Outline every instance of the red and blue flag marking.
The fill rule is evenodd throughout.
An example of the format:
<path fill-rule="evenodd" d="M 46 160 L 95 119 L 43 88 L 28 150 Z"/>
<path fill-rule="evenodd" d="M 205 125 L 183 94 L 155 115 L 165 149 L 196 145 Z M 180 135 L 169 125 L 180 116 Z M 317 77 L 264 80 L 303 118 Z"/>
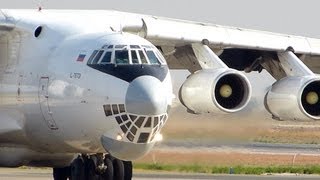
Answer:
<path fill-rule="evenodd" d="M 83 62 L 86 56 L 86 54 L 79 54 L 78 58 L 77 59 L 78 62 Z"/>

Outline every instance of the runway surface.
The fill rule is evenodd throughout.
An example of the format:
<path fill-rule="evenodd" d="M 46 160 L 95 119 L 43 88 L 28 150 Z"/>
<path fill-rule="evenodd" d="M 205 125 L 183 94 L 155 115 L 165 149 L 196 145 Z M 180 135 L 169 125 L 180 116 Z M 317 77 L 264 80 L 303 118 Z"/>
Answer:
<path fill-rule="evenodd" d="M 191 140 L 185 140 L 181 141 L 177 140 L 168 140 L 156 146 L 155 149 L 161 149 L 170 151 L 174 151 L 178 149 L 185 149 L 190 151 L 194 150 L 199 151 L 199 150 L 216 151 L 229 151 L 227 150 L 242 152 L 249 152 L 266 153 L 270 154 L 274 153 L 279 154 L 279 153 L 288 154 L 297 154 L 295 153 L 305 154 L 320 155 L 320 145 L 314 144 L 283 144 L 261 143 L 237 143 L 233 142 L 227 143 L 213 142 L 202 140 L 195 140 L 189 139 Z"/>
<path fill-rule="evenodd" d="M 285 180 L 307 180 L 320 179 L 320 176 L 312 176 L 314 175 L 309 176 L 295 175 L 290 174 L 286 175 L 264 175 L 258 176 L 236 175 L 214 175 L 192 174 L 175 174 L 153 173 L 135 173 L 133 180 L 152 180 L 156 179 L 163 180 L 192 180 L 196 179 L 205 180 L 276 180 L 280 179 Z M 0 171 L 0 180 L 52 180 L 51 169 L 14 169 L 2 168 Z"/>
<path fill-rule="evenodd" d="M 298 180 L 296 179 L 303 180 L 308 180 L 319 179 L 320 177 L 320 176 L 310 176 L 288 175 L 263 175 L 259 176 L 251 175 L 211 175 L 191 174 L 186 175 L 182 174 L 137 174 L 134 178 L 134 179 L 139 180 L 162 179 L 160 180 L 193 180 L 197 179 L 204 180 L 279 180 L 277 179 L 286 180 Z"/>
<path fill-rule="evenodd" d="M 248 152 L 267 153 L 271 153 L 296 154 L 296 153 L 303 154 L 320 155 L 320 145 L 307 145 L 285 144 L 252 143 L 221 143 L 202 141 L 182 141 L 170 140 L 156 146 L 156 149 L 160 149 L 168 151 L 175 151 L 183 149 L 190 151 L 197 151 L 201 150 L 214 151 L 229 151 L 227 150 L 235 151 Z M 196 179 L 209 180 L 275 180 L 279 179 L 290 180 L 305 180 L 320 179 L 320 175 L 297 175 L 293 174 L 277 175 L 263 175 L 259 176 L 251 175 L 214 175 L 192 174 L 185 174 L 177 173 L 179 174 L 165 173 L 148 173 L 134 172 L 133 180 L 146 180 L 150 179 L 171 180 L 192 180 Z M 35 168 L 27 169 L 15 168 L 17 169 L 4 168 L 0 168 L 0 180 L 52 180 L 52 169 L 39 169 Z"/>

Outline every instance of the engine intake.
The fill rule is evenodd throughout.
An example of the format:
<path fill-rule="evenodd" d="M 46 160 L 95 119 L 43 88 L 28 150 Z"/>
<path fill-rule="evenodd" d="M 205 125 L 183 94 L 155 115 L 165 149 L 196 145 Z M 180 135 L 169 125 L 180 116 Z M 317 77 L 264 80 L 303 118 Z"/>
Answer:
<path fill-rule="evenodd" d="M 319 99 L 320 91 L 320 81 L 314 81 L 307 85 L 304 90 L 301 97 L 301 102 L 303 107 L 307 113 L 313 116 L 319 116 L 320 114 L 320 103 Z"/>
<path fill-rule="evenodd" d="M 247 78 L 241 73 L 235 70 L 231 69 L 219 68 L 221 69 L 205 70 L 201 70 L 189 76 L 188 78 L 181 87 L 179 93 L 179 97 L 182 104 L 190 110 L 195 113 L 219 113 L 224 112 L 231 113 L 239 111 L 245 107 L 250 100 L 251 92 L 251 87 L 249 82 Z"/>
<path fill-rule="evenodd" d="M 275 117 L 279 119 L 288 120 L 309 120 L 311 119 L 316 120 L 320 120 L 320 101 L 319 97 L 320 93 L 320 78 L 313 76 L 305 76 L 303 77 L 287 77 L 280 80 L 274 84 L 271 89 L 267 94 L 265 100 L 265 105 L 267 110 Z"/>
<path fill-rule="evenodd" d="M 243 83 L 241 77 L 235 74 L 227 74 L 219 79 L 216 85 L 215 90 L 215 98 L 218 103 L 223 107 L 228 109 L 232 109 L 237 107 L 243 101 L 245 94 L 245 88 L 242 83 Z"/>

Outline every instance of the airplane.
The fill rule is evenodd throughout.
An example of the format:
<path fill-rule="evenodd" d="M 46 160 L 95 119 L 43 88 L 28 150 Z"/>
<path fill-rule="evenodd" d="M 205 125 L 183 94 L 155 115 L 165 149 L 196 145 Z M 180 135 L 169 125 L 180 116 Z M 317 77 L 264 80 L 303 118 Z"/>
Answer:
<path fill-rule="evenodd" d="M 264 105 L 274 119 L 297 120 L 320 120 L 320 80 L 319 76 L 320 44 L 319 39 L 203 23 L 194 22 L 147 15 L 105 10 L 58 10 L 34 9 L 26 10 L 2 9 L 0 16 L 0 167 L 34 166 L 52 167 L 54 180 L 77 179 L 132 179 L 132 161 L 148 153 L 156 143 L 162 139 L 161 130 L 167 121 L 173 98 L 170 69 L 186 69 L 191 73 L 180 88 L 179 99 L 186 108 L 188 113 L 199 114 L 206 113 L 225 114 L 236 113 L 244 109 L 250 100 L 252 88 L 245 73 L 265 70 L 276 79 L 264 97 Z"/>

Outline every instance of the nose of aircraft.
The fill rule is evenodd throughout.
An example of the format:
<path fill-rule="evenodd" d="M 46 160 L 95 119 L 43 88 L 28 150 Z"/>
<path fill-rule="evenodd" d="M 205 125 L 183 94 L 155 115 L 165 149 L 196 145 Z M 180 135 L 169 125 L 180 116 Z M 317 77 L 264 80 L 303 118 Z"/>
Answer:
<path fill-rule="evenodd" d="M 142 121 L 139 126 L 138 124 L 139 119 L 133 122 L 134 123 L 129 122 L 131 126 L 130 127 L 134 126 L 134 130 L 135 138 L 134 142 L 119 141 L 111 137 L 106 136 L 102 136 L 102 143 L 106 150 L 113 155 L 113 156 L 123 160 L 133 160 L 138 158 L 150 151 L 150 150 L 154 145 L 156 141 L 150 141 L 151 133 L 160 129 L 159 121 L 165 121 L 162 119 L 163 115 L 167 113 L 167 109 L 168 103 L 166 90 L 162 83 L 156 78 L 152 76 L 140 76 L 131 82 L 128 88 L 125 100 L 126 108 L 126 113 L 136 115 L 143 117 L 142 120 L 146 120 L 149 119 L 153 122 L 154 126 L 151 125 L 151 121 L 148 127 L 147 123 L 144 126 Z M 133 133 L 131 128 L 128 127 L 130 130 L 129 134 Z M 142 138 L 147 138 L 140 142 L 138 141 Z M 138 125 L 140 129 L 137 130 L 136 126 Z M 139 140 L 136 141 L 137 137 Z M 149 141 L 147 144 L 147 140 Z"/>
<path fill-rule="evenodd" d="M 126 104 L 127 112 L 134 114 L 143 115 L 157 115 L 161 114 L 166 113 L 168 104 L 167 101 L 166 92 L 163 87 L 161 83 L 157 78 L 150 76 L 140 76 L 131 82 L 127 91 L 126 98 Z"/>

